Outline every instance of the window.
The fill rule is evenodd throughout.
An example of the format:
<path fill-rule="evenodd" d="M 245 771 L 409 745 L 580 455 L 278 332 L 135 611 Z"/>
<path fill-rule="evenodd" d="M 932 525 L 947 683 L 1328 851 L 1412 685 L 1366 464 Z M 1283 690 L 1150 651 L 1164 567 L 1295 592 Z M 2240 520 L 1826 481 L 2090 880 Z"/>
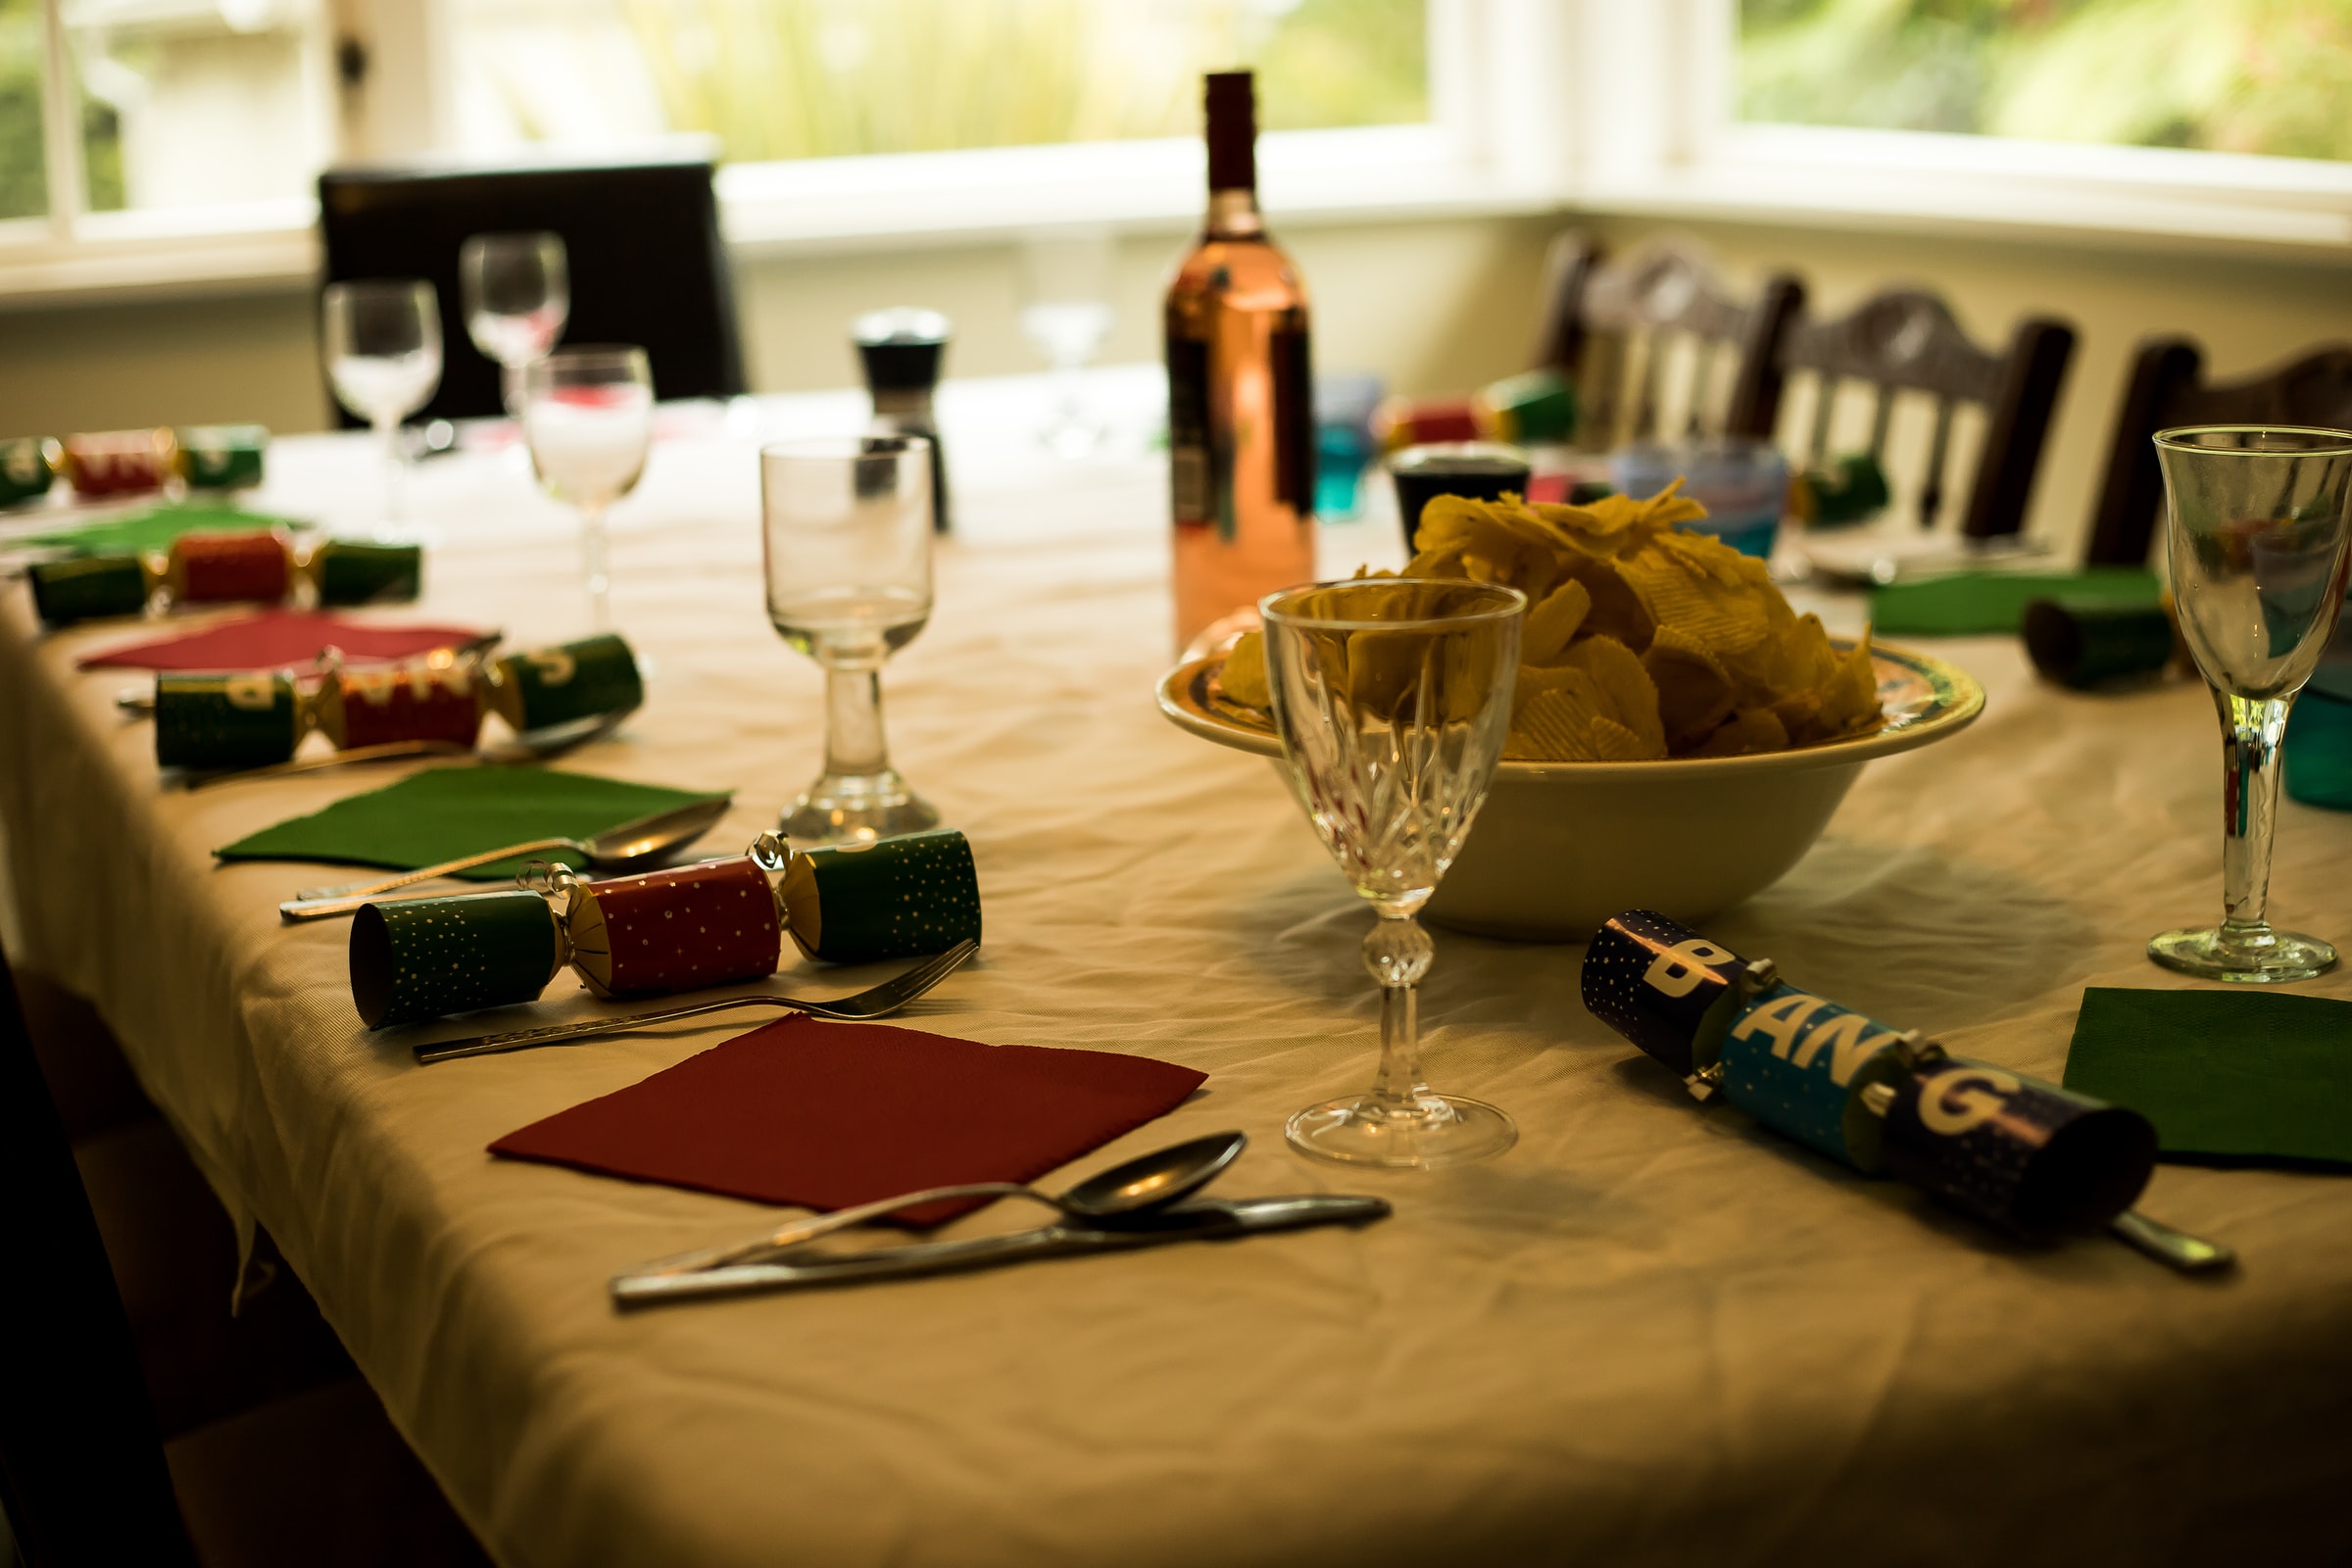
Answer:
<path fill-rule="evenodd" d="M 331 99 L 318 8 L 312 0 L 62 0 L 63 19 L 81 115 L 82 207 L 93 212 L 302 198 L 331 151 Z"/>
<path fill-rule="evenodd" d="M 0 220 L 39 217 L 48 209 L 44 161 L 42 79 L 44 29 L 39 0 L 0 0 Z"/>
<path fill-rule="evenodd" d="M 1262 123 L 1271 130 L 1419 122 L 1429 117 L 1424 0 L 457 0 L 457 140 L 466 151 L 496 152 L 533 143 L 586 149 L 689 132 L 713 136 L 724 160 L 744 163 L 1163 137 L 1198 133 L 1201 72 L 1250 64 L 1259 71 Z"/>
<path fill-rule="evenodd" d="M 1740 0 L 1738 111 L 1743 121 L 1938 132 L 2346 161 L 2352 153 L 2352 7 L 2341 0 Z"/>
<path fill-rule="evenodd" d="M 330 152 L 332 105 L 318 0 L 0 0 L 0 218 L 50 217 L 53 230 L 72 234 L 81 214 L 300 200 Z M 64 67 L 45 84 L 51 60 Z"/>

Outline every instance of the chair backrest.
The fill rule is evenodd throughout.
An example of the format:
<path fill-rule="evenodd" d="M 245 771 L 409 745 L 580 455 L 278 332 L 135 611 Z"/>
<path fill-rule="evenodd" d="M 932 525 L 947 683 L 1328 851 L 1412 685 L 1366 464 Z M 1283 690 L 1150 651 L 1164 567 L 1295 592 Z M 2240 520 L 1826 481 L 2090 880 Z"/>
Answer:
<path fill-rule="evenodd" d="M 632 343 L 648 349 L 657 394 L 663 399 L 738 395 L 746 389 L 734 298 L 708 161 L 680 161 L 591 167 L 546 167 L 468 171 L 337 170 L 319 176 L 319 201 L 325 282 L 370 277 L 423 277 L 436 284 L 444 328 L 444 375 L 424 416 L 455 418 L 503 413 L 499 368 L 473 347 L 465 322 L 458 279 L 460 247 L 473 233 L 548 229 L 563 236 L 568 256 L 570 310 L 563 340 L 571 343 Z"/>
<path fill-rule="evenodd" d="M 2053 318 L 2035 317 L 2020 322 L 2004 352 L 1983 350 L 1968 338 L 1941 298 L 1925 288 L 1898 286 L 1880 291 L 1840 318 L 1799 323 L 1788 335 L 1783 366 L 1788 372 L 1810 371 L 1818 378 L 1811 426 L 1800 457 L 1816 468 L 1835 455 L 1828 451 L 1837 393 L 1848 381 L 1869 386 L 1874 396 L 1869 453 L 1884 466 L 1891 416 L 1901 393 L 1923 394 L 1934 401 L 1934 424 L 1918 501 L 1918 522 L 1927 529 L 1940 520 L 1952 465 L 1952 422 L 1960 405 L 1975 405 L 1985 411 L 1984 438 L 1962 514 L 1961 533 L 1976 539 L 2021 532 L 2058 396 L 2077 339 L 2072 326 Z"/>
<path fill-rule="evenodd" d="M 1782 385 L 1781 355 L 1784 338 L 1802 311 L 1805 287 L 1792 273 L 1774 273 L 1751 303 L 1738 303 L 1724 292 L 1702 251 L 1691 242 L 1666 237 L 1651 240 L 1621 259 L 1607 261 L 1593 238 L 1572 230 L 1554 239 L 1546 267 L 1546 309 L 1538 339 L 1538 363 L 1566 370 L 1576 381 L 1585 406 L 1579 444 L 1598 450 L 1624 441 L 1710 433 L 1770 439 L 1776 423 Z M 1730 387 L 1720 399 L 1714 396 L 1718 363 L 1727 353 L 1731 359 Z M 1680 413 L 1679 429 L 1662 429 L 1661 420 Z"/>
<path fill-rule="evenodd" d="M 9 1194 L 10 1249 L 20 1261 L 0 1298 L 0 1497 L 29 1568 L 137 1563 L 195 1568 L 127 1319 L 67 1136 L 32 1050 L 5 955 L 0 953 L 0 1191 Z"/>
<path fill-rule="evenodd" d="M 2118 414 L 2084 556 L 2085 564 L 2144 565 L 2163 506 L 2163 483 L 2152 437 L 2162 429 L 2196 424 L 2268 423 L 2352 429 L 2352 344 L 2324 345 L 2280 367 L 2232 382 L 2202 383 L 2202 352 L 2192 340 L 2169 336 L 2145 340 L 2136 354 Z"/>

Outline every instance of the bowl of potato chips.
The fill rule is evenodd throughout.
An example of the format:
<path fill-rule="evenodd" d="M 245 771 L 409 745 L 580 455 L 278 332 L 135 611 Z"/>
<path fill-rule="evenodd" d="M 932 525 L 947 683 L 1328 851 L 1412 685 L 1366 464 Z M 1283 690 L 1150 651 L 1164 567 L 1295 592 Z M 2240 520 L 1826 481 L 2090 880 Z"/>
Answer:
<path fill-rule="evenodd" d="M 1425 914 L 1452 928 L 1522 940 L 1583 941 L 1609 916 L 1629 907 L 1649 907 L 1688 923 L 1702 920 L 1774 883 L 1805 856 L 1868 760 L 1933 743 L 1964 729 L 1983 710 L 1983 689 L 1963 671 L 1921 653 L 1829 636 L 1816 616 L 1795 614 L 1759 562 L 1680 524 L 1704 514 L 1672 487 L 1645 501 L 1614 496 L 1585 507 L 1439 498 L 1426 509 L 1405 576 L 1506 582 L 1529 595 L 1511 726 L 1491 793 L 1474 829 Z M 1280 759 L 1259 634 L 1170 670 L 1158 688 L 1161 710 L 1182 728 L 1232 748 Z"/>

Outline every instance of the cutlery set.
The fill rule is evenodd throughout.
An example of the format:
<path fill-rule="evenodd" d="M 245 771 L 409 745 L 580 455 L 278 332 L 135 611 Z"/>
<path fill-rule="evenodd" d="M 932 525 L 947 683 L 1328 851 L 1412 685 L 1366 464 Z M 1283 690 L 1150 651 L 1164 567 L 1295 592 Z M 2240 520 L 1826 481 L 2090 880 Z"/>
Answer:
<path fill-rule="evenodd" d="M 1016 1183 L 979 1183 L 922 1190 L 795 1222 L 746 1242 L 646 1262 L 612 1277 L 608 1290 L 616 1306 L 629 1307 L 777 1290 L 897 1279 L 1046 1258 L 1135 1250 L 1179 1242 L 1215 1240 L 1332 1224 L 1361 1224 L 1386 1217 L 1392 1206 L 1379 1197 L 1301 1195 L 1224 1200 L 1192 1197 L 1230 1165 L 1247 1145 L 1246 1133 L 1230 1131 L 1174 1145 L 1100 1173 L 1055 1197 Z M 835 1231 L 925 1204 L 974 1197 L 1020 1197 L 1056 1209 L 1061 1218 L 1030 1230 L 953 1241 L 934 1241 L 838 1252 L 807 1250 L 808 1244 Z"/>

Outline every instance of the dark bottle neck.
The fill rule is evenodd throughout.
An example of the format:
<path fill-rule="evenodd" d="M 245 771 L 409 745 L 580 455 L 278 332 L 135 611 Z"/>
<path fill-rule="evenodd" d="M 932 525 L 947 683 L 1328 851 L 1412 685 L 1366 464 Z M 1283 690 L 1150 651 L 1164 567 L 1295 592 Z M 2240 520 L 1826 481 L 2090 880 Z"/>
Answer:
<path fill-rule="evenodd" d="M 1207 231 L 1211 237 L 1238 237 L 1261 234 L 1264 228 L 1255 204 L 1255 112 L 1252 76 L 1247 72 L 1214 73 L 1206 77 L 1205 129 L 1209 198 Z"/>

